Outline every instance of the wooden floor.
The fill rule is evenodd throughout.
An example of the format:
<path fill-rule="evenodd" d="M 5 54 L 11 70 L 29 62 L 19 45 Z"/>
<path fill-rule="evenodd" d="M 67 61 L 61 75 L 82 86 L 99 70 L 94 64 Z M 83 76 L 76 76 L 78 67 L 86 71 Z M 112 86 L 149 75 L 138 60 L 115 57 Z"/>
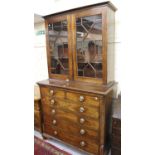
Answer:
<path fill-rule="evenodd" d="M 47 142 L 59 148 L 60 149 L 61 149 L 68 152 L 69 153 L 71 153 L 73 155 L 89 155 L 80 151 L 77 151 L 76 149 L 69 147 L 69 146 L 55 140 L 51 139 L 50 140 L 46 140 Z M 42 139 L 42 137 L 40 133 L 36 131 L 34 131 L 34 135 Z M 111 155 L 111 153 L 108 154 Z"/>

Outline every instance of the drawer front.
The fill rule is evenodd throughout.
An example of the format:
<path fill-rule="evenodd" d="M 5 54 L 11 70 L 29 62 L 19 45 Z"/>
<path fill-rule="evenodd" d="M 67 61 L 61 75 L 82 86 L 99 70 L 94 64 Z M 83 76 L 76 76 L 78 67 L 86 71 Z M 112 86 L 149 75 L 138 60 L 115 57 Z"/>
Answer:
<path fill-rule="evenodd" d="M 45 120 L 43 121 L 48 123 L 50 121 L 51 123 L 53 119 L 60 120 L 65 120 L 70 122 L 79 124 L 91 129 L 98 130 L 99 128 L 99 121 L 94 119 L 89 119 L 91 118 L 86 117 L 83 115 L 77 115 L 73 113 L 68 112 L 58 109 L 57 110 L 55 114 L 53 115 L 49 107 L 50 106 L 43 106 L 44 116 L 43 115 L 44 119 Z M 85 121 L 80 121 L 83 120 Z"/>
<path fill-rule="evenodd" d="M 89 107 L 89 104 L 85 105 L 81 105 L 80 103 L 76 103 L 69 100 L 65 100 L 65 99 L 63 100 L 55 98 L 56 99 L 53 99 L 49 100 L 47 104 L 49 104 L 51 107 L 51 109 L 61 109 L 73 112 L 77 114 L 77 113 L 82 114 L 88 117 L 91 117 L 97 119 L 99 118 L 99 108 L 93 107 Z"/>
<path fill-rule="evenodd" d="M 69 122 L 65 120 L 55 119 L 52 120 L 56 120 L 56 124 L 53 124 L 53 121 L 50 122 L 50 121 L 45 122 L 45 124 L 50 126 L 54 128 L 56 127 L 65 132 L 66 133 L 78 136 L 79 137 L 83 138 L 83 137 L 90 140 L 93 139 L 93 141 L 98 142 L 99 138 L 98 132 L 85 127 L 86 126 L 78 125 L 79 124 Z"/>
<path fill-rule="evenodd" d="M 98 96 L 90 96 L 78 93 L 68 92 L 66 94 L 67 99 L 73 102 L 79 102 L 86 105 L 88 104 L 89 106 L 98 107 L 99 107 L 99 102 L 100 100 Z"/>
<path fill-rule="evenodd" d="M 44 131 L 45 133 L 50 135 L 63 141 L 68 143 L 81 149 L 92 153 L 96 155 L 98 154 L 99 144 L 96 143 L 91 141 L 92 140 L 88 140 L 84 137 L 81 137 L 69 134 L 68 134 L 57 128 L 53 128 L 48 125 L 44 124 Z"/>
<path fill-rule="evenodd" d="M 51 87 L 42 87 L 44 86 L 40 87 L 41 93 L 42 98 L 49 100 L 49 99 L 54 97 L 59 98 L 60 98 L 64 99 L 65 95 L 65 92 L 63 90 Z"/>

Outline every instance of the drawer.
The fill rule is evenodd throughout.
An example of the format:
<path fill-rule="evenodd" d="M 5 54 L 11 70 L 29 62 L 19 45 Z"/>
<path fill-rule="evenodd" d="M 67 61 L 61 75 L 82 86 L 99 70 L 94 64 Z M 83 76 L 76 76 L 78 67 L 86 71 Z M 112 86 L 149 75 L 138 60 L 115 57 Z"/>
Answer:
<path fill-rule="evenodd" d="M 82 103 L 86 105 L 88 104 L 89 106 L 98 107 L 99 107 L 99 102 L 100 100 L 98 96 L 90 96 L 83 94 L 70 92 L 66 92 L 66 98 L 71 101 L 74 102 L 78 102 Z"/>
<path fill-rule="evenodd" d="M 51 107 L 51 109 L 55 109 L 56 112 L 56 109 L 61 109 L 65 110 L 69 111 L 68 110 L 72 112 L 82 114 L 88 117 L 90 117 L 98 119 L 99 117 L 99 108 L 94 107 L 90 107 L 89 104 L 83 105 L 82 105 L 79 103 L 73 102 L 69 100 L 51 99 L 53 100 L 51 100 L 48 102 Z"/>
<path fill-rule="evenodd" d="M 48 125 L 44 124 L 44 133 L 48 134 L 63 141 L 68 143 L 69 144 L 77 147 L 83 150 L 87 151 L 96 155 L 98 155 L 99 146 L 100 145 L 90 140 L 88 140 L 84 137 L 74 136 L 76 135 L 69 134 L 57 128 L 53 128 Z"/>
<path fill-rule="evenodd" d="M 52 87 L 40 87 L 41 93 L 41 97 L 47 100 L 49 100 L 49 99 L 54 97 L 59 98 L 64 98 L 65 96 L 65 91 L 63 90 Z"/>
<path fill-rule="evenodd" d="M 79 137 L 89 139 L 93 139 L 96 143 L 99 139 L 99 133 L 97 131 L 91 130 L 81 125 L 75 124 L 77 123 L 72 123 L 65 120 L 56 119 L 52 119 L 55 120 L 56 120 L 56 124 L 52 124 L 54 123 L 52 121 L 50 122 L 45 122 L 45 124 L 50 126 L 54 128 L 56 127 L 60 129 L 69 134 L 75 135 Z"/>
<path fill-rule="evenodd" d="M 120 119 L 113 118 L 112 121 L 112 127 L 115 128 L 121 128 L 121 123 Z"/>
<path fill-rule="evenodd" d="M 99 128 L 99 121 L 97 120 L 86 117 L 83 115 L 77 115 L 73 113 L 68 112 L 58 109 L 57 110 L 55 114 L 53 115 L 52 115 L 49 107 L 48 106 L 44 106 L 43 108 L 44 112 L 44 122 L 51 123 L 52 123 L 53 119 L 54 119 L 58 120 L 56 121 L 63 120 L 69 121 L 69 122 L 78 124 L 91 129 L 98 130 Z"/>

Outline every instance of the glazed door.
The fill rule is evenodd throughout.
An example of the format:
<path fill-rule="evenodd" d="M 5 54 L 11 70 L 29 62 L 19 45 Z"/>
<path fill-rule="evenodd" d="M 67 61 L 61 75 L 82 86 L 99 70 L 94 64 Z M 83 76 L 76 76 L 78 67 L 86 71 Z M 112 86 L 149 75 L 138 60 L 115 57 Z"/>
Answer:
<path fill-rule="evenodd" d="M 77 13 L 72 16 L 74 33 L 74 61 L 74 78 L 77 80 L 85 81 L 89 82 L 97 82 L 101 83 L 103 80 L 103 63 L 104 65 L 103 58 L 103 54 L 105 49 L 103 48 L 104 44 L 103 38 L 104 26 L 103 28 L 104 20 L 104 9 L 100 8 L 94 8 L 96 9 L 92 9 Z"/>
<path fill-rule="evenodd" d="M 70 30 L 70 16 L 59 16 L 57 17 L 53 17 L 46 19 L 46 27 L 47 33 L 46 31 L 47 41 L 47 49 L 48 61 L 48 65 L 49 77 L 52 78 L 69 79 L 73 78 L 72 77 L 72 54 L 70 49 L 71 46 L 69 28 Z"/>

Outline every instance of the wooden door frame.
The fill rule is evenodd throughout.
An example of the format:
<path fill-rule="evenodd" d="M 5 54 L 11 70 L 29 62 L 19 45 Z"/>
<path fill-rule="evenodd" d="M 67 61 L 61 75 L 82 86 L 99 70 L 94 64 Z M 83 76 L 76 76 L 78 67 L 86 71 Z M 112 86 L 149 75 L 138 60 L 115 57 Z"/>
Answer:
<path fill-rule="evenodd" d="M 73 78 L 72 63 L 72 58 L 71 43 L 71 33 L 70 31 L 71 23 L 70 19 L 71 21 L 70 15 L 59 15 L 55 16 L 51 16 L 45 19 L 45 23 L 46 37 L 46 46 L 47 58 L 48 68 L 48 72 L 49 78 L 56 78 L 65 80 L 68 79 L 72 80 Z M 49 23 L 53 23 L 63 21 L 61 20 L 66 20 L 67 22 L 68 39 L 68 62 L 69 70 L 68 75 L 58 74 L 52 74 L 51 71 L 51 56 L 49 46 L 49 42 L 48 29 L 48 25 Z"/>
<path fill-rule="evenodd" d="M 103 84 L 107 84 L 107 17 L 106 19 L 107 13 L 106 15 L 107 10 L 107 6 L 100 6 L 102 7 L 97 7 L 86 9 L 88 10 L 83 10 L 73 13 L 71 19 L 72 17 L 72 26 L 71 24 L 72 32 L 72 37 L 73 35 L 72 44 L 73 57 L 74 75 L 74 80 L 82 81 L 87 82 L 91 82 Z M 102 15 L 102 78 L 95 78 L 85 77 L 81 77 L 77 75 L 77 68 L 76 45 L 76 18 L 79 17 L 89 16 L 98 15 L 98 14 Z"/>

